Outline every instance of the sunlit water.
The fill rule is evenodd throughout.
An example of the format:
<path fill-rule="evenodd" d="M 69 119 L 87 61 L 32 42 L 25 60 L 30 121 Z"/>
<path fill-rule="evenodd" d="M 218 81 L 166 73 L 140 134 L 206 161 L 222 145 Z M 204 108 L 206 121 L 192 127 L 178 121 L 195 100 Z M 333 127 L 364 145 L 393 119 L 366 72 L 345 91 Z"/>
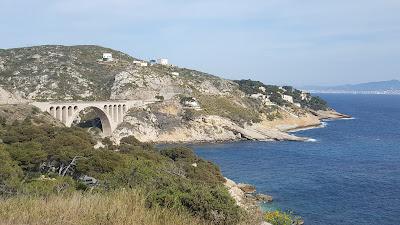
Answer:
<path fill-rule="evenodd" d="M 274 197 L 274 203 L 262 206 L 266 209 L 274 209 L 291 210 L 304 218 L 306 224 L 315 225 L 360 225 L 365 224 L 388 225 L 400 225 L 400 96 L 366 95 L 320 95 L 329 102 L 331 106 L 340 112 L 352 115 L 355 119 L 350 120 L 328 121 L 325 128 L 315 129 L 297 132 L 296 135 L 309 137 L 315 141 L 305 142 L 245 142 L 222 144 L 199 145 L 194 147 L 199 155 L 216 163 L 220 166 L 224 175 L 236 181 L 255 184 L 259 192 L 270 194 Z"/>

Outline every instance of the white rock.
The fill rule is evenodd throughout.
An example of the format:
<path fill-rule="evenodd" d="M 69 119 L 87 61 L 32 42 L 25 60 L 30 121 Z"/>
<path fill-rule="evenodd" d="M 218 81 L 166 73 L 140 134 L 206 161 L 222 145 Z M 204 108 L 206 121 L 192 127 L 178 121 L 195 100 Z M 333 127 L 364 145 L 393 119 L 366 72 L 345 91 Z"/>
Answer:
<path fill-rule="evenodd" d="M 226 186 L 229 188 L 233 188 L 231 187 L 236 186 L 236 183 L 232 180 L 231 180 L 225 177 L 225 181 L 226 180 L 224 184 Z"/>

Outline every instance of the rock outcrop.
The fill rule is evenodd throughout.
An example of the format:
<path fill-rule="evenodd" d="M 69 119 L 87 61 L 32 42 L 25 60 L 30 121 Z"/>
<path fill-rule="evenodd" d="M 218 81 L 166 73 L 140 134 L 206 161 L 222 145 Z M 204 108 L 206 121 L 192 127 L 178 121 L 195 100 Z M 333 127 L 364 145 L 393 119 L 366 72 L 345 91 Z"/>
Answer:
<path fill-rule="evenodd" d="M 256 189 L 253 185 L 247 184 L 243 184 L 241 183 L 237 184 L 233 181 L 227 178 L 225 178 L 225 185 L 228 189 L 229 194 L 231 195 L 233 199 L 235 199 L 237 205 L 247 210 L 260 210 L 259 205 L 259 203 L 265 202 L 269 202 L 273 201 L 273 197 L 265 194 L 256 193 Z"/>

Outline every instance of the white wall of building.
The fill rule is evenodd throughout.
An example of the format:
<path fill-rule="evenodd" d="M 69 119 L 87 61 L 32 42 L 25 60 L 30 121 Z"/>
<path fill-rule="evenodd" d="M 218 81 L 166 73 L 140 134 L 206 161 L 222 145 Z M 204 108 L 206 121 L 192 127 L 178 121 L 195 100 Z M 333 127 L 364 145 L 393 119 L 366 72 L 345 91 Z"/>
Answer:
<path fill-rule="evenodd" d="M 112 61 L 113 59 L 112 54 L 110 53 L 103 53 L 103 60 L 106 61 Z"/>
<path fill-rule="evenodd" d="M 282 98 L 286 101 L 291 102 L 289 103 L 294 103 L 293 98 L 292 96 L 287 95 L 283 95 Z"/>
<path fill-rule="evenodd" d="M 168 65 L 169 63 L 168 64 L 168 59 L 164 58 L 159 58 L 161 59 L 157 59 L 157 63 L 163 65 Z"/>

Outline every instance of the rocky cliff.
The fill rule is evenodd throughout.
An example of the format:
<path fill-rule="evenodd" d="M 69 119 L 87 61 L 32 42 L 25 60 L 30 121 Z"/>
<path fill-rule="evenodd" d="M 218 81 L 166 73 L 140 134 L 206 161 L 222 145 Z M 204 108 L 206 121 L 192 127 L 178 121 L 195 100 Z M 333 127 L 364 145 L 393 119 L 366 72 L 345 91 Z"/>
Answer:
<path fill-rule="evenodd" d="M 78 100 L 85 101 L 115 99 L 126 99 L 157 100 L 155 104 L 139 109 L 132 109 L 125 118 L 123 122 L 113 134 L 116 141 L 125 136 L 134 134 L 140 141 L 157 142 L 187 142 L 222 141 L 246 139 L 255 140 L 305 140 L 288 134 L 285 131 L 299 128 L 319 125 L 322 118 L 339 118 L 344 116 L 331 110 L 323 100 L 290 87 L 280 87 L 252 81 L 231 81 L 202 72 L 170 65 L 151 65 L 121 52 L 97 46 L 38 46 L 25 48 L 0 50 L 0 104 L 24 104 L 30 101 Z M 102 53 L 112 53 L 113 61 L 102 61 Z"/>

